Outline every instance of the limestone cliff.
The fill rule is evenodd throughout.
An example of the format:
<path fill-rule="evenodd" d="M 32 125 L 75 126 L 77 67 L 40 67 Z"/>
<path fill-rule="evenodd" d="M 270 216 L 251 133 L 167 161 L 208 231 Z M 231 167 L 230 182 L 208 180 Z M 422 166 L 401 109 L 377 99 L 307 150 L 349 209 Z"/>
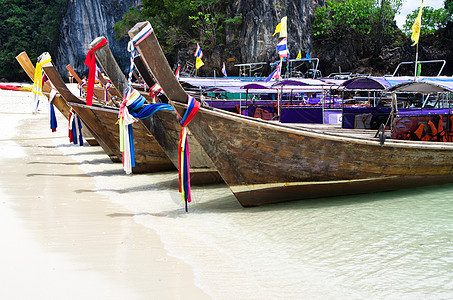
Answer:
<path fill-rule="evenodd" d="M 288 46 L 292 57 L 294 58 L 300 48 L 304 54 L 311 46 L 311 27 L 316 7 L 324 4 L 324 0 L 231 0 L 226 10 L 227 16 L 232 17 L 238 14 L 242 14 L 242 22 L 241 26 L 226 25 L 226 47 L 217 48 L 211 53 L 205 52 L 205 66 L 198 71 L 201 76 L 213 75 L 212 69 L 216 69 L 218 75 L 223 62 L 228 60 L 227 67 L 228 73 L 237 74 L 238 70 L 234 65 L 239 63 L 260 62 L 273 62 L 279 59 L 276 50 L 276 45 L 279 40 L 278 34 L 273 36 L 274 31 L 276 26 L 285 15 L 288 19 Z M 182 48 L 177 55 L 175 63 L 183 65 L 188 61 L 193 61 L 193 52 L 195 45 L 191 45 L 187 48 Z M 266 74 L 271 70 L 267 67 L 262 74 Z"/>
<path fill-rule="evenodd" d="M 61 37 L 56 59 L 56 64 L 59 71 L 63 76 L 67 74 L 66 65 L 71 64 L 78 74 L 86 74 L 88 69 L 84 64 L 85 56 L 89 49 L 89 44 L 97 37 L 102 35 L 106 37 L 113 52 L 123 69 L 127 69 L 128 57 L 126 40 L 119 42 L 115 39 L 114 24 L 121 20 L 123 15 L 130 7 L 134 6 L 139 7 L 141 4 L 141 0 L 69 0 L 68 5 L 61 24 Z"/>
<path fill-rule="evenodd" d="M 277 36 L 272 36 L 276 26 L 284 16 L 288 16 L 288 44 L 291 54 L 296 55 L 299 49 L 305 50 L 311 47 L 311 41 L 310 37 L 312 21 L 316 7 L 323 4 L 324 0 L 233 0 L 229 8 L 232 15 L 241 13 L 243 17 L 243 25 L 240 32 L 227 34 L 227 43 L 233 43 L 235 38 L 239 39 L 239 45 L 241 58 L 242 62 L 255 61 L 272 61 L 277 59 L 276 50 L 276 44 L 279 40 Z"/>

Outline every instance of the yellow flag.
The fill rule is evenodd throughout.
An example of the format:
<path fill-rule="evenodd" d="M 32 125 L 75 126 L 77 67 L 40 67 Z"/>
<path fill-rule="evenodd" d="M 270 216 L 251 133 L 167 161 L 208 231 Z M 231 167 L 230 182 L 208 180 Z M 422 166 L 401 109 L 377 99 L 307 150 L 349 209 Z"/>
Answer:
<path fill-rule="evenodd" d="M 287 18 L 286 16 L 282 18 L 281 21 L 280 38 L 288 37 L 287 36 Z"/>
<path fill-rule="evenodd" d="M 202 62 L 201 58 L 197 57 L 196 60 L 196 69 L 198 69 L 204 65 L 203 60 Z"/>
<path fill-rule="evenodd" d="M 302 58 L 301 54 L 301 50 L 300 49 L 296 58 L 297 59 L 301 59 Z"/>
<path fill-rule="evenodd" d="M 421 19 L 423 7 L 423 2 L 424 4 L 423 0 L 417 17 L 412 27 L 413 32 L 411 38 L 411 39 L 414 43 L 413 42 L 412 46 L 416 45 L 419 41 L 421 24 Z"/>
<path fill-rule="evenodd" d="M 275 35 L 275 34 L 279 33 L 281 30 L 281 23 L 279 23 L 276 27 L 275 31 L 273 35 L 274 37 Z"/>

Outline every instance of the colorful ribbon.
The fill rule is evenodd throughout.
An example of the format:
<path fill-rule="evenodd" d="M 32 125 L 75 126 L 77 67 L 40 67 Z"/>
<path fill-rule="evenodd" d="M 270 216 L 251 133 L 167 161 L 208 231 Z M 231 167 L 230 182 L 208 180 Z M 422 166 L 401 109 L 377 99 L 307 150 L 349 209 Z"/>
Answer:
<path fill-rule="evenodd" d="M 53 102 L 57 93 L 56 89 L 52 88 L 52 89 L 49 96 L 49 113 L 50 127 L 52 132 L 56 132 L 57 126 L 57 121 L 54 107 Z"/>
<path fill-rule="evenodd" d="M 136 119 L 144 119 L 149 117 L 158 111 L 165 110 L 173 110 L 175 109 L 167 104 L 162 103 L 146 104 L 146 99 L 137 91 L 129 86 L 128 86 L 125 93 L 119 113 L 120 149 L 123 154 L 123 167 L 127 174 L 131 174 L 132 169 L 135 165 L 135 159 L 132 124 L 138 120 Z"/>
<path fill-rule="evenodd" d="M 39 98 L 40 94 L 42 96 L 43 77 L 43 73 L 42 66 L 52 61 L 49 52 L 48 54 L 47 52 L 43 54 L 41 58 L 36 64 L 34 78 L 34 82 L 33 86 L 32 91 L 34 95 L 34 100 L 35 104 L 34 109 L 32 113 L 36 114 L 38 109 L 39 103 Z"/>
<path fill-rule="evenodd" d="M 133 38 L 133 39 L 129 41 L 127 50 L 130 52 L 130 70 L 128 76 L 128 80 L 129 86 L 132 82 L 133 73 L 134 67 L 134 59 L 136 55 L 136 46 L 140 43 L 153 32 L 153 29 L 149 23 Z"/>
<path fill-rule="evenodd" d="M 179 156 L 178 155 L 179 167 L 179 191 L 182 196 L 182 200 L 185 201 L 186 209 L 187 212 L 187 203 L 191 201 L 190 174 L 190 155 L 188 139 L 188 133 L 187 126 L 195 116 L 200 108 L 200 103 L 190 96 L 188 96 L 188 107 L 183 117 L 179 118 L 182 129 L 180 134 L 180 138 L 178 150 Z"/>
<path fill-rule="evenodd" d="M 75 144 L 77 144 L 77 143 L 81 146 L 83 146 L 82 126 L 81 121 L 79 117 L 74 110 L 75 109 L 71 109 L 69 115 L 69 122 L 68 127 L 69 135 L 68 133 L 69 139 L 69 141 Z"/>
<path fill-rule="evenodd" d="M 105 90 L 105 101 L 108 102 L 109 102 L 109 95 L 108 91 L 111 89 L 112 85 L 112 84 L 108 82 L 105 87 L 104 92 Z"/>
<path fill-rule="evenodd" d="M 86 84 L 86 82 L 82 82 L 79 87 L 79 93 L 80 91 L 79 96 L 82 97 L 83 86 L 87 85 Z"/>
<path fill-rule="evenodd" d="M 86 101 L 87 105 L 91 106 L 92 104 L 94 86 L 97 68 L 96 70 L 96 62 L 94 54 L 94 51 L 98 50 L 98 49 L 107 44 L 107 40 L 104 38 L 104 39 L 100 41 L 97 45 L 88 51 L 85 61 L 85 66 L 86 64 L 89 68 L 89 72 L 87 88 L 87 92 Z"/>

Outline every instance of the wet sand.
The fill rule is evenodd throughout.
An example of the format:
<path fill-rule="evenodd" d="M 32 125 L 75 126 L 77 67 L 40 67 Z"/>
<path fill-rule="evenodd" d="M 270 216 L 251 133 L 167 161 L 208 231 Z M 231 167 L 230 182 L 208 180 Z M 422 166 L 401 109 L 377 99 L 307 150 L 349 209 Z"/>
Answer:
<path fill-rule="evenodd" d="M 114 203 L 104 194 L 99 192 L 93 177 L 80 167 L 80 163 L 61 151 L 62 147 L 79 147 L 68 143 L 66 119 L 57 112 L 58 126 L 56 134 L 50 131 L 47 118 L 46 104 L 42 104 L 38 115 L 31 115 L 29 108 L 30 93 L 0 91 L 0 117 L 4 120 L 0 138 L 0 149 L 2 153 L 0 160 L 0 223 L 1 245 L 0 299 L 160 299 L 202 299 L 209 298 L 202 290 L 195 286 L 192 267 L 181 260 L 169 256 L 156 232 L 134 221 L 135 212 Z M 98 171 L 101 175 L 103 163 L 110 166 L 106 173 L 122 174 L 122 165 L 110 163 L 101 148 L 85 145 L 76 151 L 95 158 L 87 163 L 100 165 Z M 134 197 L 125 193 L 123 197 Z"/>

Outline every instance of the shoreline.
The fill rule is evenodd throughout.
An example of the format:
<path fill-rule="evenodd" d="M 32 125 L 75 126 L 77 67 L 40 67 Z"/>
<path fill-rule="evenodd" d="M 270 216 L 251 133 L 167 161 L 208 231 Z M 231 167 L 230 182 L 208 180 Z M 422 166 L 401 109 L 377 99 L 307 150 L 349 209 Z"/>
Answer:
<path fill-rule="evenodd" d="M 10 122 L 19 122 L 14 130 L 16 134 L 0 138 L 1 148 L 7 147 L 12 158 L 2 157 L 0 161 L 3 167 L 0 173 L 1 193 L 5 194 L 1 202 L 2 230 L 7 237 L 8 252 L 12 254 L 2 259 L 2 265 L 7 274 L 1 281 L 9 288 L 2 289 L 0 294 L 9 299 L 32 295 L 34 299 L 54 297 L 69 299 L 74 298 L 145 299 L 151 296 L 162 298 L 209 298 L 202 290 L 195 286 L 192 267 L 179 259 L 169 256 L 157 233 L 153 230 L 137 223 L 134 219 L 135 213 L 120 205 L 113 203 L 104 193 L 99 192 L 93 177 L 81 169 L 80 162 L 60 151 L 65 147 L 80 147 L 69 143 L 65 134 L 67 120 L 58 112 L 58 128 L 56 133 L 50 132 L 46 113 L 41 103 L 38 115 L 11 112 L 8 116 Z M 85 163 L 108 164 L 122 172 L 121 164 L 112 164 L 100 147 L 83 146 L 78 151 L 106 156 L 104 162 L 96 161 Z M 6 102 L 9 92 L 1 91 L 0 98 L 2 103 Z M 29 98 L 29 93 L 15 91 L 25 98 Z M 7 109 L 2 109 L 2 114 L 8 114 Z M 21 109 L 30 100 L 24 100 Z M 15 253 L 19 253 L 19 257 L 10 257 Z M 21 114 L 20 120 L 13 114 Z M 25 290 L 19 287 L 33 287 Z"/>

